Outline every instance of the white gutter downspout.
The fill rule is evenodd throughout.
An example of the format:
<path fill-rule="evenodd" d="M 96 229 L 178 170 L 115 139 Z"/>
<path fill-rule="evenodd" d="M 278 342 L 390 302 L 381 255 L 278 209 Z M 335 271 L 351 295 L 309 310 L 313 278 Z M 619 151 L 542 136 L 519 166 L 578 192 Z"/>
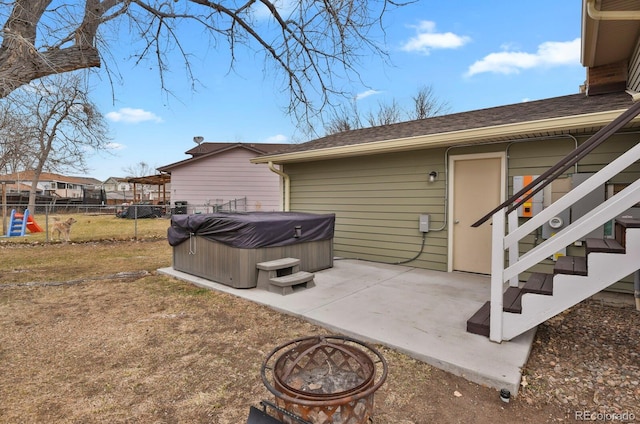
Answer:
<path fill-rule="evenodd" d="M 595 4 L 597 0 L 587 0 L 587 10 L 588 14 L 592 19 L 596 20 L 640 20 L 640 11 L 603 11 L 596 9 Z"/>
<path fill-rule="evenodd" d="M 284 182 L 284 201 L 283 210 L 287 213 L 290 209 L 290 176 L 285 173 L 279 169 L 275 167 L 272 161 L 268 161 L 268 166 L 271 171 L 279 175 L 283 178 Z"/>

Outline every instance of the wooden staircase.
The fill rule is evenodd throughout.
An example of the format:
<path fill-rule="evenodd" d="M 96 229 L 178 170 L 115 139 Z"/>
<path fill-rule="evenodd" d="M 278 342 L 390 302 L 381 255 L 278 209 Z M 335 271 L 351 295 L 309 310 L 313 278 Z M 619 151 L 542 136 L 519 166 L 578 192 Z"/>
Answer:
<path fill-rule="evenodd" d="M 507 288 L 503 294 L 503 337 L 506 341 L 518 335 L 522 328 L 532 328 L 586 298 L 596 293 L 622 278 L 637 270 L 640 264 L 640 220 L 621 218 L 615 222 L 615 239 L 601 239 L 589 238 L 585 240 L 585 257 L 564 256 L 558 259 L 551 274 L 533 272 L 522 286 Z M 487 301 L 467 322 L 467 332 L 490 337 L 490 320 L 491 302 Z"/>
<path fill-rule="evenodd" d="M 616 219 L 628 213 L 629 209 L 640 203 L 640 178 L 631 181 L 623 188 L 543 242 L 520 255 L 520 243 L 543 226 L 600 187 L 611 182 L 621 172 L 640 162 L 640 142 L 627 149 L 586 180 L 529 219 L 519 220 L 516 210 L 530 198 L 576 166 L 582 159 L 640 115 L 640 101 L 630 107 L 551 167 L 473 224 L 475 228 L 492 220 L 491 239 L 491 276 L 490 301 L 468 320 L 467 327 L 470 332 L 486 335 L 495 343 L 510 340 L 628 276 L 640 271 L 640 223 L 632 219 Z M 565 257 L 556 263 L 553 275 L 535 274 L 521 287 L 519 277 L 555 253 L 579 240 L 584 240 L 593 230 L 615 219 L 615 227 L 615 240 L 589 240 L 583 257 Z"/>

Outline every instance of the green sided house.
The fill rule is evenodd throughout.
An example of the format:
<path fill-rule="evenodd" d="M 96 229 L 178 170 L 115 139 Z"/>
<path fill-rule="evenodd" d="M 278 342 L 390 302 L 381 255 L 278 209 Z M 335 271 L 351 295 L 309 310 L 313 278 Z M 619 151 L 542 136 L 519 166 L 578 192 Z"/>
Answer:
<path fill-rule="evenodd" d="M 633 103 L 640 89 L 640 3 L 633 1 L 583 1 L 582 59 L 587 75 L 585 86 L 578 94 L 339 133 L 251 159 L 252 163 L 267 164 L 282 177 L 284 210 L 336 214 L 334 246 L 335 256 L 391 263 L 408 263 L 412 266 L 448 272 L 491 274 L 491 299 L 469 320 L 467 329 L 496 341 L 509 340 L 603 289 L 634 293 L 633 275 L 640 266 L 640 199 L 640 118 L 640 103 Z"/>

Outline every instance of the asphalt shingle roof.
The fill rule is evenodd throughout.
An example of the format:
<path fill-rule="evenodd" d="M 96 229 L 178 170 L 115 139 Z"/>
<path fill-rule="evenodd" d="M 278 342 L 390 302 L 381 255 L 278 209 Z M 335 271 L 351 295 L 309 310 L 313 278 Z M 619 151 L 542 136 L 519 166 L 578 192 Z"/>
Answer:
<path fill-rule="evenodd" d="M 587 96 L 583 94 L 578 94 L 470 111 L 387 125 L 354 130 L 333 134 L 304 143 L 295 145 L 291 145 L 287 148 L 270 154 L 292 153 L 374 142 L 450 132 L 518 123 L 624 109 L 629 108 L 633 103 L 630 95 L 622 92 L 595 96 Z"/>

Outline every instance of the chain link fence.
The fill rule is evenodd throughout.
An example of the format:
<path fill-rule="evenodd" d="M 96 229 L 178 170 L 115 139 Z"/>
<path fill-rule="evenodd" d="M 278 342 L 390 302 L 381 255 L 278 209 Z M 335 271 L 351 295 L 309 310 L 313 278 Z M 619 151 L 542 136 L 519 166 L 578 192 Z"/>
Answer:
<path fill-rule="evenodd" d="M 192 214 L 226 212 L 248 212 L 247 197 L 243 197 L 230 200 L 225 202 L 221 199 L 217 199 L 203 204 L 191 204 L 185 201 L 174 201 L 174 207 L 171 211 L 172 214 Z"/>
<path fill-rule="evenodd" d="M 169 205 L 136 204 L 104 205 L 72 203 L 58 204 L 37 204 L 34 211 L 27 211 L 27 203 L 10 204 L 0 204 L 2 219 L 2 237 L 8 239 L 29 236 L 29 240 L 48 242 L 53 240 L 52 232 L 56 223 L 63 222 L 70 218 L 75 220 L 73 232 L 76 240 L 130 239 L 166 237 L 166 230 L 170 224 L 169 220 L 173 214 L 203 214 L 219 212 L 247 212 L 246 197 L 229 201 L 201 204 L 194 204 L 176 201 L 173 206 Z M 23 219 L 26 213 L 28 219 Z"/>

